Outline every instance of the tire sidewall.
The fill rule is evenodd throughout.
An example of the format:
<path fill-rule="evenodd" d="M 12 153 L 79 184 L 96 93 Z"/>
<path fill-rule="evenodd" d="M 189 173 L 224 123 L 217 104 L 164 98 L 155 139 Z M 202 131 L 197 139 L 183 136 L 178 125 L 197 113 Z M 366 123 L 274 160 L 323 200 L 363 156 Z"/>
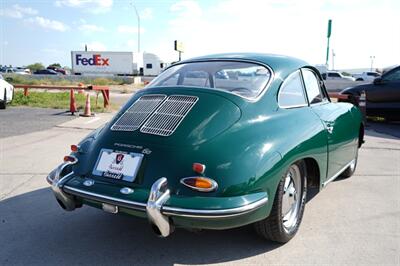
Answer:
<path fill-rule="evenodd" d="M 279 207 L 278 216 L 280 230 L 282 234 L 287 241 L 294 237 L 298 230 L 300 226 L 304 212 L 306 200 L 307 191 L 307 187 L 306 168 L 304 162 L 297 162 L 293 164 L 295 164 L 299 167 L 301 175 L 301 189 L 302 187 L 301 196 L 301 200 L 299 208 L 297 220 L 293 230 L 291 232 L 287 232 L 284 227 L 283 223 L 282 210 L 282 201 L 284 190 L 285 178 L 289 170 L 286 171 L 281 180 L 279 184 L 277 193 L 278 201 L 278 209 Z"/>

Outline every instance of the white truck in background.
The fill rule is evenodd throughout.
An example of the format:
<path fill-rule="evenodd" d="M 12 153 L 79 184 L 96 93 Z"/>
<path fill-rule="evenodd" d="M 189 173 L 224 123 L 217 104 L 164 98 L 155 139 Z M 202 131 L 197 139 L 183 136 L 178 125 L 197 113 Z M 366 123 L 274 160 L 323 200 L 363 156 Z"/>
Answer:
<path fill-rule="evenodd" d="M 366 81 L 371 82 L 376 78 L 381 76 L 380 73 L 372 71 L 368 71 L 360 74 L 355 74 L 351 75 L 355 78 L 356 81 Z"/>
<path fill-rule="evenodd" d="M 134 75 L 147 76 L 158 76 L 168 65 L 161 60 L 157 55 L 150 53 L 119 52 L 91 51 L 71 51 L 72 73 L 76 75 L 99 75 L 103 76 L 112 75 L 124 76 L 126 75 L 130 76 Z"/>
<path fill-rule="evenodd" d="M 146 76 L 156 76 L 160 74 L 168 65 L 168 64 L 162 61 L 157 55 L 150 53 L 144 53 L 143 56 L 143 75 Z"/>

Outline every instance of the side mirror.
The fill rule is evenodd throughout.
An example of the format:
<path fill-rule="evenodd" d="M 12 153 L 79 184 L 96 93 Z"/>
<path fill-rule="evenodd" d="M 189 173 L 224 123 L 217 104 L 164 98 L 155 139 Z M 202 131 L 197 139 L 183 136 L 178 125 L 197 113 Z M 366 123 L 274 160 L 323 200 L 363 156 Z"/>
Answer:
<path fill-rule="evenodd" d="M 327 80 L 326 79 L 327 74 L 326 73 L 322 73 L 322 75 L 321 75 L 323 80 Z"/>
<path fill-rule="evenodd" d="M 383 81 L 381 77 L 378 77 L 374 79 L 373 84 L 379 84 L 383 83 Z"/>

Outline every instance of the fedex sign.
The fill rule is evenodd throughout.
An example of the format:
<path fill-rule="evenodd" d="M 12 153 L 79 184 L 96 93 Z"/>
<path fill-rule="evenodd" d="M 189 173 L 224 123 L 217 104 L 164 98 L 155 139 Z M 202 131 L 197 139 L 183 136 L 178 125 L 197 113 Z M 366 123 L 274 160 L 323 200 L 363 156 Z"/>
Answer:
<path fill-rule="evenodd" d="M 93 54 L 92 57 L 88 58 L 82 56 L 82 54 L 76 54 L 75 57 L 76 65 L 80 65 L 103 66 L 109 66 L 109 58 L 102 58 L 100 54 Z"/>

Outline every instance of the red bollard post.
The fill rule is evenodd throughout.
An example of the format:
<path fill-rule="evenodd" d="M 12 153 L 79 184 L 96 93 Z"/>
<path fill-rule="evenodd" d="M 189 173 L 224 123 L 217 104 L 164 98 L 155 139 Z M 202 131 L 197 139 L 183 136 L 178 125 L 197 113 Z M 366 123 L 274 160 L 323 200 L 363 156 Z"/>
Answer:
<path fill-rule="evenodd" d="M 106 90 L 103 89 L 102 91 L 101 89 L 104 101 L 104 108 L 108 108 L 109 106 L 109 91 L 108 89 Z"/>
<path fill-rule="evenodd" d="M 28 88 L 24 88 L 24 96 L 28 96 L 29 95 Z"/>
<path fill-rule="evenodd" d="M 70 109 L 71 115 L 74 115 L 75 112 L 77 112 L 76 102 L 75 100 L 74 91 L 72 88 L 70 91 Z"/>

